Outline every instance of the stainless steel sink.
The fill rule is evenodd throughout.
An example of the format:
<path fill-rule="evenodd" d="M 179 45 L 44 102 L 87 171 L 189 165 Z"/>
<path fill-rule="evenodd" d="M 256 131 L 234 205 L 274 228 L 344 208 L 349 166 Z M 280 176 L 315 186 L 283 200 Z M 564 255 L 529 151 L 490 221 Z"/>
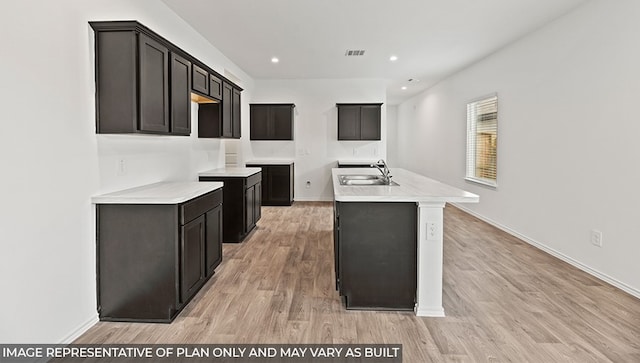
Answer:
<path fill-rule="evenodd" d="M 398 184 L 392 180 L 386 181 L 382 176 L 376 175 L 339 175 L 338 177 L 341 185 L 364 186 L 370 185 L 373 186 L 387 185 L 390 186 L 397 186 Z"/>

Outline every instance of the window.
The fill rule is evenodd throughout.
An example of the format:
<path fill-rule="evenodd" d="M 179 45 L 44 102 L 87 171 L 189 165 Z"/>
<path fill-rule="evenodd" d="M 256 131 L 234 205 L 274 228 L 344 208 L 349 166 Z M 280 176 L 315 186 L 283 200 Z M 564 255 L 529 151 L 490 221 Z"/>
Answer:
<path fill-rule="evenodd" d="M 467 104 L 467 131 L 466 180 L 494 187 L 497 187 L 497 95 L 492 95 L 474 101 Z"/>

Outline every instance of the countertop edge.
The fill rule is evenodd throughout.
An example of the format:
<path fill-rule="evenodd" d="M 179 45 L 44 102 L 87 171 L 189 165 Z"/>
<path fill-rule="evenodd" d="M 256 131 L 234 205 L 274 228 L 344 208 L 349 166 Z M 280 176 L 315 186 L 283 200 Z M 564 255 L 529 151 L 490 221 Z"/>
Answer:
<path fill-rule="evenodd" d="M 342 186 L 338 180 L 338 175 L 345 174 L 379 174 L 378 169 L 360 168 L 332 168 L 332 183 L 334 194 L 333 201 L 342 202 L 404 202 L 427 203 L 479 203 L 479 196 L 458 188 L 401 168 L 391 168 L 391 175 L 400 174 L 392 179 L 400 186 Z"/>
<path fill-rule="evenodd" d="M 96 205 L 101 204 L 180 204 L 219 189 L 223 187 L 224 183 L 220 182 L 159 182 L 104 194 L 91 197 L 91 203 Z M 177 196 L 169 192 L 167 196 L 157 195 L 144 195 L 147 193 L 156 189 L 166 188 L 173 186 L 180 190 Z"/>
<path fill-rule="evenodd" d="M 204 171 L 198 173 L 198 177 L 248 177 L 260 172 L 261 172 L 261 168 L 255 167 L 232 167 L 228 168 L 220 168 Z"/>

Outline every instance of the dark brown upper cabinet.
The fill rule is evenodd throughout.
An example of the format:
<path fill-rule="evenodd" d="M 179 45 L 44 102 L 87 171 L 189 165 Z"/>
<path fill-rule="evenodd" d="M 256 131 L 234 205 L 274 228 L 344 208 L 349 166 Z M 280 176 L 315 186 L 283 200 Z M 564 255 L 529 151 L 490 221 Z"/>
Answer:
<path fill-rule="evenodd" d="M 294 104 L 250 104 L 250 140 L 293 140 L 294 134 Z"/>
<path fill-rule="evenodd" d="M 190 101 L 191 85 L 191 62 L 180 56 L 174 53 L 171 53 L 171 118 L 171 130 L 172 134 L 183 135 L 189 135 L 191 131 L 191 105 Z"/>
<path fill-rule="evenodd" d="M 218 100 L 222 98 L 222 80 L 218 77 L 210 73 L 209 78 L 209 95 L 214 98 Z"/>
<path fill-rule="evenodd" d="M 240 93 L 242 89 L 226 79 L 175 45 L 136 21 L 100 21 L 89 22 L 95 33 L 96 111 L 96 133 L 137 133 L 175 135 L 189 135 L 191 130 L 191 102 L 204 103 L 229 102 L 228 110 L 222 109 L 227 114 L 230 132 L 228 137 L 240 138 Z M 230 89 L 228 100 L 223 100 L 222 89 L 225 83 Z"/>
<path fill-rule="evenodd" d="M 222 80 L 217 76 L 198 65 L 194 64 L 192 72 L 192 90 L 202 95 L 207 96 L 219 100 L 222 98 Z"/>
<path fill-rule="evenodd" d="M 192 68 L 192 89 L 205 95 L 209 96 L 209 73 L 204 69 L 194 64 Z"/>
<path fill-rule="evenodd" d="M 350 104 L 341 103 L 336 105 L 338 109 L 338 140 L 381 140 L 381 109 L 382 103 Z"/>
<path fill-rule="evenodd" d="M 200 103 L 198 111 L 198 137 L 203 138 L 234 138 L 239 139 L 241 136 L 241 90 L 226 82 L 222 82 L 222 96 L 220 102 Z"/>

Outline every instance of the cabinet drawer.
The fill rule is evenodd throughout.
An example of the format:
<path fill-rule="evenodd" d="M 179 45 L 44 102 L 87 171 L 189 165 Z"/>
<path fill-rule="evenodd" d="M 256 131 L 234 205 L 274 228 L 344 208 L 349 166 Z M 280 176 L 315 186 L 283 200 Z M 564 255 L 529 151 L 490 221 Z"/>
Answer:
<path fill-rule="evenodd" d="M 247 187 L 253 186 L 254 185 L 261 181 L 262 177 L 262 173 L 260 172 L 257 173 L 252 175 L 247 178 Z"/>
<path fill-rule="evenodd" d="M 222 204 L 222 189 L 218 189 L 180 205 L 180 224 L 183 225 L 202 215 L 216 206 Z"/>

